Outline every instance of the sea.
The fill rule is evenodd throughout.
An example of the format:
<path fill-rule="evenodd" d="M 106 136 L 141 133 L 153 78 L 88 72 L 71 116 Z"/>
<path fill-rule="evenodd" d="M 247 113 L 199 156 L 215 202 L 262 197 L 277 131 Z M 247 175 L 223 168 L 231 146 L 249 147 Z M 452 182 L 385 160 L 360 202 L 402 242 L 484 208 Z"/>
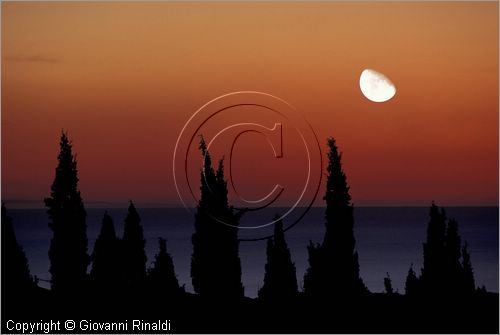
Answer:
<path fill-rule="evenodd" d="M 403 294 L 405 279 L 411 264 L 418 275 L 421 270 L 423 259 L 423 244 L 429 219 L 429 207 L 356 207 L 354 211 L 356 248 L 359 255 L 360 275 L 371 292 L 384 292 L 383 278 L 389 275 L 395 290 Z M 477 286 L 485 286 L 488 291 L 499 292 L 499 207 L 446 207 L 446 215 L 457 220 L 462 241 L 467 241 L 469 248 Z M 187 291 L 192 292 L 190 273 L 190 266 L 192 250 L 191 237 L 194 231 L 194 211 L 184 208 L 139 208 L 146 244 L 148 267 L 152 266 L 158 246 L 157 238 L 162 237 L 167 239 L 167 250 L 173 258 L 175 269 L 179 282 Z M 46 209 L 8 209 L 8 213 L 13 219 L 13 223 L 18 241 L 22 246 L 28 259 L 31 273 L 40 279 L 39 286 L 50 288 L 50 281 L 48 250 L 52 233 L 48 226 L 48 219 Z M 322 242 L 325 231 L 324 218 L 325 208 L 315 207 L 303 211 L 299 220 L 288 222 L 284 219 L 286 230 L 285 235 L 296 269 L 298 285 L 302 288 L 304 275 L 308 266 L 307 244 Z M 266 253 L 266 243 L 265 238 L 271 230 L 268 225 L 267 230 L 253 229 L 239 229 L 239 235 L 242 240 L 239 247 L 242 270 L 242 279 L 246 296 L 255 298 L 263 282 Z M 106 211 L 112 216 L 117 234 L 122 237 L 124 219 L 127 212 L 127 208 L 87 208 L 87 231 L 89 242 L 89 253 L 91 253 L 100 228 L 103 215 Z M 265 222 L 273 215 L 285 211 L 280 208 L 267 208 L 256 217 Z"/>

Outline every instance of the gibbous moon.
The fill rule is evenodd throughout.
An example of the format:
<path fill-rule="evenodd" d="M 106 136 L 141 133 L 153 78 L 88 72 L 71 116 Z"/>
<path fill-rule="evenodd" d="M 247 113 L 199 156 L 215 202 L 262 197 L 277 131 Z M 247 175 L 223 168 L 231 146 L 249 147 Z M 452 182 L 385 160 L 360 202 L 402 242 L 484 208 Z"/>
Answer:
<path fill-rule="evenodd" d="M 383 74 L 373 70 L 369 69 L 365 69 L 361 74 L 359 82 L 360 88 L 364 96 L 368 99 L 374 102 L 384 102 L 389 100 L 395 95 L 396 89 L 393 83 Z"/>

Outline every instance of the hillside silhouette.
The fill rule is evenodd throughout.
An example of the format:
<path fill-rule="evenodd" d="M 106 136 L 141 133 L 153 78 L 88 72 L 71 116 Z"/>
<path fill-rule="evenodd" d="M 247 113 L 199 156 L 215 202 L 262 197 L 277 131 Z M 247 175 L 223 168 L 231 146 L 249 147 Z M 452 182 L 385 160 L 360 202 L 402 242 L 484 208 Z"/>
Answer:
<path fill-rule="evenodd" d="M 50 194 L 45 200 L 49 226 L 53 234 L 49 249 L 51 289 L 42 289 L 31 275 L 26 257 L 16 238 L 13 227 L 15 223 L 8 215 L 6 206 L 2 205 L 2 320 L 92 320 L 98 322 L 108 322 L 137 319 L 154 321 L 171 319 L 171 332 L 196 333 L 499 333 L 499 295 L 475 286 L 473 256 L 460 235 L 459 223 L 433 202 L 430 207 L 426 238 L 422 246 L 423 268 L 416 269 L 410 264 L 403 294 L 394 290 L 389 272 L 383 279 L 385 293 L 374 293 L 367 289 L 360 275 L 360 266 L 356 249 L 354 213 L 347 176 L 342 167 L 342 156 L 334 138 L 328 138 L 328 159 L 325 201 L 325 235 L 323 241 L 309 244 L 309 267 L 304 275 L 303 289 L 299 289 L 298 275 L 283 230 L 283 221 L 276 216 L 273 236 L 267 240 L 264 278 L 256 299 L 245 298 L 239 254 L 238 228 L 241 215 L 229 203 L 223 160 L 219 161 L 216 170 L 203 138 L 199 143 L 204 165 L 200 167 L 200 196 L 194 219 L 195 232 L 192 236 L 191 277 L 195 293 L 189 293 L 179 284 L 175 270 L 175 261 L 168 252 L 168 236 L 158 236 L 158 251 L 149 268 L 145 250 L 146 243 L 140 213 L 131 200 L 126 217 L 121 222 L 107 213 L 103 215 L 100 233 L 91 252 L 88 248 L 85 205 L 79 191 L 77 162 L 67 133 L 63 132 L 60 139 L 60 151 Z M 115 223 L 123 226 L 123 237 L 116 236 Z M 2 332 L 8 332 L 3 321 Z"/>

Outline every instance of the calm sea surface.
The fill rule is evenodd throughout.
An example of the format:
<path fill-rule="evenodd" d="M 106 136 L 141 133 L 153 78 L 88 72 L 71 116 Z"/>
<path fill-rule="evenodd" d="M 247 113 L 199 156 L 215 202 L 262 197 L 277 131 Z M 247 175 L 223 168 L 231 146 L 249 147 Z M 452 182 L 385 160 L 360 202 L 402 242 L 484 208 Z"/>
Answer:
<path fill-rule="evenodd" d="M 413 263 L 415 271 L 419 272 L 422 265 L 422 243 L 424 242 L 428 220 L 428 207 L 355 207 L 355 234 L 362 278 L 371 291 L 383 291 L 383 279 L 387 272 L 391 275 L 394 288 L 404 293 L 404 283 L 409 266 Z M 499 207 L 446 207 L 447 216 L 457 219 L 462 240 L 468 242 L 477 285 L 485 285 L 489 291 L 498 292 L 499 274 Z M 157 250 L 157 237 L 167 238 L 167 249 L 174 259 L 175 268 L 180 284 L 185 284 L 187 291 L 192 291 L 189 272 L 192 249 L 191 238 L 194 228 L 194 214 L 183 208 L 164 208 L 158 209 L 147 208 L 139 209 L 145 234 L 149 267 Z M 42 279 L 50 279 L 48 252 L 51 234 L 45 209 L 10 209 L 9 214 L 13 219 L 18 240 L 26 252 L 32 273 Z M 286 238 L 297 269 L 297 277 L 300 288 L 307 266 L 307 246 L 310 240 L 314 242 L 321 242 L 324 234 L 324 208 L 312 208 L 300 222 L 286 232 Z M 240 241 L 240 256 L 242 264 L 242 277 L 246 296 L 254 297 L 263 281 L 265 260 L 265 241 Z M 90 254 L 100 229 L 101 219 L 106 209 L 87 208 L 88 237 Z M 113 217 L 117 234 L 123 235 L 123 222 L 126 215 L 126 209 L 108 209 L 108 213 Z M 266 230 L 240 230 L 240 238 L 251 238 L 264 236 L 272 230 L 270 226 Z M 280 212 L 280 208 L 269 208 L 259 214 L 264 220 Z M 40 286 L 49 287 L 48 283 L 41 281 Z"/>

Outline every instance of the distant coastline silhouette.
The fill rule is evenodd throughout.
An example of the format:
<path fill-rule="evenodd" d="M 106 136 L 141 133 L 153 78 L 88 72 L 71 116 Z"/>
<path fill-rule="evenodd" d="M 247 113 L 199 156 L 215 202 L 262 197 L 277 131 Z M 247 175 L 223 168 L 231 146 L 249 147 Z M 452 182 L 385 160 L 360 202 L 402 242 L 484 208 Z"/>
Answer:
<path fill-rule="evenodd" d="M 195 232 L 192 236 L 191 275 L 194 293 L 189 293 L 180 285 L 175 272 L 174 261 L 168 251 L 168 236 L 158 236 L 158 251 L 149 269 L 145 250 L 146 242 L 140 214 L 131 200 L 123 224 L 123 237 L 117 237 L 114 218 L 106 212 L 103 216 L 100 232 L 92 251 L 88 250 L 86 211 L 79 189 L 77 163 L 68 134 L 63 131 L 60 138 L 60 151 L 50 194 L 44 201 L 47 208 L 48 226 L 52 233 L 48 255 L 50 262 L 50 290 L 39 287 L 37 278 L 31 275 L 25 253 L 16 238 L 6 205 L 2 205 L 2 332 L 8 332 L 5 320 L 65 319 L 106 321 L 131 319 L 152 320 L 171 320 L 172 332 L 191 333 L 284 333 L 420 333 L 498 333 L 499 309 L 499 295 L 475 286 L 473 261 L 467 242 L 460 237 L 459 223 L 433 202 L 430 207 L 426 239 L 422 245 L 423 267 L 417 270 L 410 264 L 403 294 L 393 289 L 390 273 L 380 280 L 384 282 L 385 293 L 370 293 L 361 276 L 355 237 L 354 208 L 346 175 L 342 166 L 342 156 L 334 138 L 328 138 L 328 159 L 325 201 L 325 234 L 322 243 L 310 243 L 308 247 L 309 263 L 300 289 L 295 265 L 287 243 L 282 220 L 276 220 L 273 236 L 267 240 L 264 280 L 256 299 L 246 298 L 242 280 L 242 270 L 239 252 L 238 227 L 242 213 L 235 210 L 229 203 L 227 184 L 224 178 L 224 161 L 220 160 L 215 169 L 203 137 L 199 148 L 203 158 L 200 175 L 200 196 L 194 219 Z"/>

